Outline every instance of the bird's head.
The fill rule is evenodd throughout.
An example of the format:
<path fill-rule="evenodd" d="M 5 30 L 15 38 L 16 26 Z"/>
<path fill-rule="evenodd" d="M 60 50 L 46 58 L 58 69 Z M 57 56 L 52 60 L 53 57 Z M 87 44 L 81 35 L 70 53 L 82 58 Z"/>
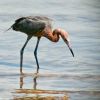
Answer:
<path fill-rule="evenodd" d="M 67 45 L 73 57 L 74 57 L 74 55 L 73 51 L 71 47 L 69 36 L 68 32 L 67 32 L 64 30 L 59 28 L 54 31 L 59 34 Z"/>

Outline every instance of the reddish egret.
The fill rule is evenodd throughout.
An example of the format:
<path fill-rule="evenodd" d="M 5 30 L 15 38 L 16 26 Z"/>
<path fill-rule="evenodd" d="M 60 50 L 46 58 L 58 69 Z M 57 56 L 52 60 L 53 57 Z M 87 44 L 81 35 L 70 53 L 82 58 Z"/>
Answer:
<path fill-rule="evenodd" d="M 36 60 L 37 68 L 37 74 L 39 70 L 39 65 L 37 55 L 37 51 L 39 43 L 41 37 L 45 37 L 52 41 L 53 42 L 58 42 L 58 41 L 60 37 L 61 36 L 64 41 L 67 45 L 72 54 L 73 58 L 74 56 L 74 54 L 71 47 L 69 42 L 68 33 L 62 29 L 58 28 L 52 31 L 51 23 L 51 19 L 50 19 L 47 17 L 36 16 L 32 17 L 31 16 L 27 17 L 22 17 L 16 20 L 15 22 L 11 27 L 13 30 L 22 32 L 26 34 L 27 34 L 27 39 L 20 52 L 20 73 L 22 73 L 23 59 L 24 48 L 25 48 L 28 42 L 33 36 L 37 37 L 37 41 L 36 46 L 34 51 L 34 55 Z"/>

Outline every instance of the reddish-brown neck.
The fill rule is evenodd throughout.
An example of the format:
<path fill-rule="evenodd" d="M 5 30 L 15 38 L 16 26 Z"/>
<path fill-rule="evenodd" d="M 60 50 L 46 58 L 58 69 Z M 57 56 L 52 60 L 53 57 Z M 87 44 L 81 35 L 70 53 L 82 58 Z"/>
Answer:
<path fill-rule="evenodd" d="M 69 38 L 68 39 L 68 34 L 65 30 L 58 28 L 56 29 L 52 32 L 51 30 L 45 30 L 44 33 L 44 37 L 45 37 L 52 41 L 53 42 L 58 42 L 60 38 L 60 35 L 64 41 L 68 40 Z"/>
<path fill-rule="evenodd" d="M 52 32 L 51 30 L 49 31 L 44 32 L 44 37 L 48 38 L 50 41 L 54 42 L 58 42 L 60 37 L 59 38 L 59 33 L 56 29 Z"/>

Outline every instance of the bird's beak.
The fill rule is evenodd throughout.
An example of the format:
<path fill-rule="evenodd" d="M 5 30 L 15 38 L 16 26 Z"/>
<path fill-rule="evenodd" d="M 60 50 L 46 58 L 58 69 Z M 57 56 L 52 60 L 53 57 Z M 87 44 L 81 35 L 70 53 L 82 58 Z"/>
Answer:
<path fill-rule="evenodd" d="M 72 49 L 68 40 L 64 40 L 68 47 L 73 57 L 74 57 L 74 54 Z"/>

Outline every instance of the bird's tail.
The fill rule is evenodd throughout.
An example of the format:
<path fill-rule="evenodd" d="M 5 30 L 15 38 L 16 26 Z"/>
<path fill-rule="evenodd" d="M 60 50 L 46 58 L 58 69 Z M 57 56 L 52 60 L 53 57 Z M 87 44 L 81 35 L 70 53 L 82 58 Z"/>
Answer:
<path fill-rule="evenodd" d="M 12 25 L 11 27 L 4 31 L 5 32 L 6 32 L 12 28 Z"/>

